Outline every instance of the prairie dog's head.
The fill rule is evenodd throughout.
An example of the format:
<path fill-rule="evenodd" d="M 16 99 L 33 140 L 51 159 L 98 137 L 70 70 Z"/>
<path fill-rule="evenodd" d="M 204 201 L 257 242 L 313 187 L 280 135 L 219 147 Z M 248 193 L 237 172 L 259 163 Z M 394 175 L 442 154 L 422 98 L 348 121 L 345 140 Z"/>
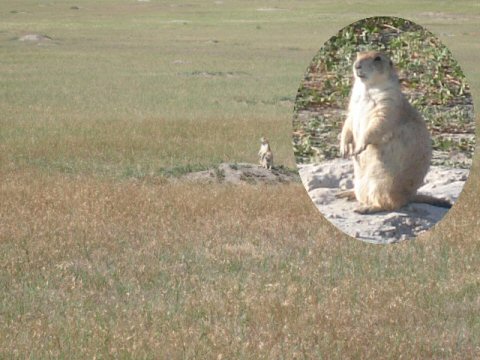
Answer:
<path fill-rule="evenodd" d="M 384 53 L 379 51 L 369 51 L 365 52 L 361 52 L 357 53 L 357 57 L 353 65 L 353 70 L 355 79 L 360 81 L 366 85 L 379 85 L 379 86 L 393 82 L 398 83 L 398 78 L 392 62 L 388 56 Z"/>
<path fill-rule="evenodd" d="M 269 144 L 269 140 L 265 137 L 261 137 L 261 138 L 260 140 L 262 145 Z"/>

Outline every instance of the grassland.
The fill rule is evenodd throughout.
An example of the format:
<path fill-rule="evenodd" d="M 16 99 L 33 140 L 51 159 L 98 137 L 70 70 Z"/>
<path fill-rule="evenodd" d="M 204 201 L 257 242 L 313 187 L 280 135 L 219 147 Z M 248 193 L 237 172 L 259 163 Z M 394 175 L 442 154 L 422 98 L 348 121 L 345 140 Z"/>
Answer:
<path fill-rule="evenodd" d="M 305 69 L 320 46 L 338 29 L 375 11 L 370 6 L 311 2 L 152 2 L 120 1 L 65 1 L 0 3 L 0 21 L 0 354 L 0 358 L 158 358 L 162 359 L 477 358 L 480 354 L 480 249 L 478 155 L 474 159 L 472 174 L 459 201 L 440 224 L 417 240 L 392 246 L 372 246 L 346 237 L 320 216 L 300 184 L 273 186 L 238 186 L 194 184 L 166 181 L 164 175 L 206 167 L 222 161 L 255 161 L 259 136 L 269 135 L 279 163 L 294 167 L 291 141 L 293 102 Z M 472 2 L 380 2 L 397 16 L 407 17 L 433 31 L 450 48 L 467 76 L 475 103 L 480 101 L 480 72 L 477 65 L 480 8 Z M 27 33 L 44 33 L 52 39 L 39 44 L 16 41 Z"/>

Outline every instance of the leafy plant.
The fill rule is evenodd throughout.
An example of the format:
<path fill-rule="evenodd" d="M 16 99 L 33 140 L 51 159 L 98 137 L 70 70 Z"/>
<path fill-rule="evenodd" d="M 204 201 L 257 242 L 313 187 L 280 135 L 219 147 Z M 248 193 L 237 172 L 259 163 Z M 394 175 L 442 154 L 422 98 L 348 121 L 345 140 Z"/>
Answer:
<path fill-rule="evenodd" d="M 404 92 L 411 103 L 423 114 L 432 133 L 463 133 L 474 134 L 474 121 L 472 101 L 469 88 L 464 75 L 451 53 L 432 33 L 408 20 L 392 17 L 372 17 L 352 24 L 342 29 L 326 43 L 315 56 L 308 68 L 297 94 L 293 124 L 294 130 L 294 150 L 297 162 L 309 162 L 332 158 L 338 156 L 338 142 L 337 135 L 341 129 L 352 83 L 351 66 L 358 51 L 379 50 L 387 52 L 397 68 Z M 469 159 L 473 151 L 473 146 L 461 146 L 454 141 L 447 144 L 434 142 L 434 150 L 449 151 L 455 149 L 469 153 Z M 328 112 L 328 117 L 322 116 Z M 302 133 L 302 139 L 297 137 Z"/>

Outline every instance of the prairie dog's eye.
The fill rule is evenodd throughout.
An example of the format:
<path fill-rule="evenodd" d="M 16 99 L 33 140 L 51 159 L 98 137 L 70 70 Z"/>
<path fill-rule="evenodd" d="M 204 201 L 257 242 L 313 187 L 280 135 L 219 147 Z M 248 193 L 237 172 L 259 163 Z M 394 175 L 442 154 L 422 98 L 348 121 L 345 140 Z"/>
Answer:
<path fill-rule="evenodd" d="M 381 61 L 381 57 L 380 56 L 376 56 L 374 59 L 374 61 Z"/>

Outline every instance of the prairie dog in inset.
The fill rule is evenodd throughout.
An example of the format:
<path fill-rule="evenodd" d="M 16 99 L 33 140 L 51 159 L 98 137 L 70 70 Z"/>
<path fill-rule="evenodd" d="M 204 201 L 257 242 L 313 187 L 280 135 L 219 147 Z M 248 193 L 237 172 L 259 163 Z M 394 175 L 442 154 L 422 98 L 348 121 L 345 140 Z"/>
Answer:
<path fill-rule="evenodd" d="M 397 209 L 411 202 L 422 202 L 444 207 L 452 206 L 448 201 L 417 193 L 417 189 L 421 186 L 429 168 L 432 153 L 430 136 L 424 120 L 418 111 L 414 109 L 401 91 L 399 80 L 392 62 L 384 53 L 376 51 L 357 53 L 357 58 L 353 65 L 353 71 L 355 79 L 350 99 L 347 118 L 341 133 L 340 151 L 343 156 L 353 155 L 354 169 L 354 190 L 340 193 L 340 197 L 356 198 L 360 205 L 355 211 L 364 214 Z"/>
<path fill-rule="evenodd" d="M 260 140 L 261 142 L 261 146 L 259 152 L 258 151 L 259 161 L 260 165 L 266 169 L 271 170 L 271 169 L 273 165 L 273 154 L 270 147 L 268 139 L 264 137 L 263 136 Z"/>

